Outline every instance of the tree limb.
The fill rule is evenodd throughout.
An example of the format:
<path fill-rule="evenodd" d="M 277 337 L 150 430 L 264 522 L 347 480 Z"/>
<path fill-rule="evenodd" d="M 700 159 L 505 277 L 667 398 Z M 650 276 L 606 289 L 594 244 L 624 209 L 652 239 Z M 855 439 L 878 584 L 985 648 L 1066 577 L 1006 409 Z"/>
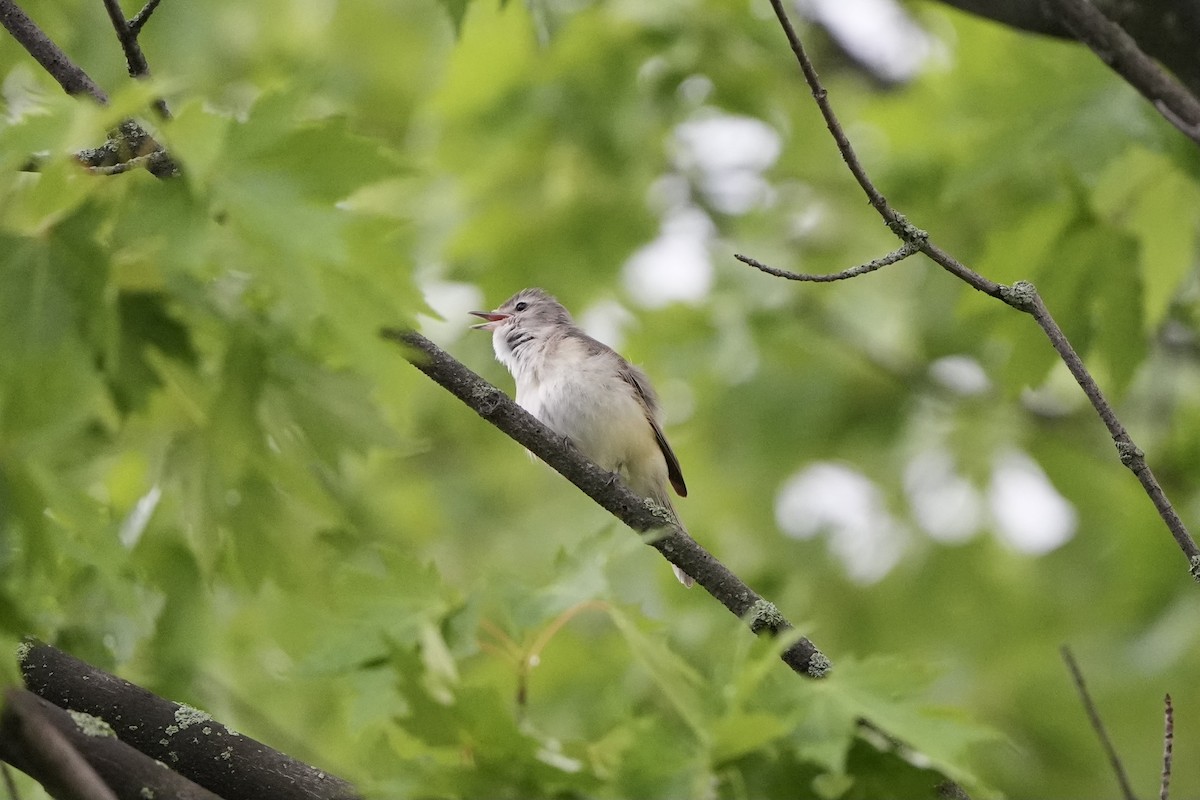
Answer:
<path fill-rule="evenodd" d="M 166 700 L 138 686 L 111 675 L 44 643 L 27 640 L 19 654 L 19 665 L 28 689 L 61 708 L 93 715 L 107 723 L 124 742 L 226 800 L 361 800 L 349 782 L 303 763 L 232 730 L 197 709 Z"/>
<path fill-rule="evenodd" d="M 1135 474 L 1188 561 L 1189 573 L 1200 583 L 1200 551 L 1145 460 L 1143 451 L 1137 447 L 1061 329 L 1052 317 L 1032 284 L 1021 280 L 1009 288 L 990 280 L 964 265 L 934 243 L 926 232 L 916 227 L 887 202 L 865 171 L 828 100 L 828 96 L 783 6 L 783 0 L 771 0 L 771 4 L 821 113 L 843 159 L 870 202 L 892 232 L 906 244 L 916 248 L 944 269 L 976 289 L 1030 315 L 1034 318 L 1071 372 L 1112 436 L 1121 462 Z"/>
<path fill-rule="evenodd" d="M 707 551 L 665 512 L 632 492 L 612 474 L 591 463 L 576 448 L 548 428 L 499 390 L 415 331 L 385 328 L 380 335 L 403 346 L 406 359 L 500 430 L 532 452 L 629 527 L 650 536 L 646 540 L 670 562 L 679 567 L 758 634 L 795 636 L 793 625 L 772 604 L 761 597 Z M 799 637 L 783 651 L 780 658 L 799 675 L 820 678 L 830 670 L 830 662 L 807 638 Z"/>
<path fill-rule="evenodd" d="M 0 0 L 0 23 L 60 85 L 70 96 L 86 95 L 102 105 L 108 105 L 108 95 L 78 66 L 11 0 Z M 123 161 L 157 152 L 163 155 L 145 162 L 147 169 L 158 178 L 171 177 L 179 174 L 178 166 L 155 140 L 136 121 L 128 120 L 109 133 L 108 141 L 100 147 L 82 151 L 75 156 L 86 167 L 111 167 Z"/>
<path fill-rule="evenodd" d="M 129 75 L 135 79 L 147 78 L 150 74 L 149 66 L 138 40 L 138 35 L 142 26 L 154 9 L 149 5 L 139 13 L 140 22 L 136 30 L 130 21 L 126 19 L 117 0 L 102 0 L 126 58 Z M 164 99 L 160 97 L 154 101 L 154 107 L 163 119 L 169 119 L 171 115 Z"/>
<path fill-rule="evenodd" d="M 1142 50 L 1170 70 L 1194 93 L 1200 93 L 1200 59 L 1196 44 L 1200 37 L 1200 6 L 1193 0 L 1093 0 L 1097 9 L 1134 38 Z M 1042 0 L 940 0 L 946 4 L 1024 31 L 1072 39 L 1072 33 L 1052 7 Z"/>
<path fill-rule="evenodd" d="M 203 788 L 118 739 L 111 727 L 96 717 L 63 709 L 27 691 L 12 690 L 6 715 L 36 714 L 56 731 L 86 763 L 99 782 L 93 796 L 114 798 L 118 800 L 143 800 L 147 797 L 172 798 L 176 800 L 222 800 L 219 796 Z M 60 774 L 46 774 L 35 761 L 20 758 L 21 743 L 15 743 L 7 736 L 0 735 L 0 754 L 56 794 L 55 786 L 60 780 Z M 0 715 L 0 731 L 7 731 L 5 717 Z"/>
<path fill-rule="evenodd" d="M 117 797 L 68 739 L 48 717 L 47 711 L 32 693 L 11 689 L 5 695 L 5 708 L 0 717 L 0 757 L 38 780 L 51 795 L 61 800 L 118 800 Z"/>
<path fill-rule="evenodd" d="M 1151 102 L 1169 122 L 1195 142 L 1200 143 L 1200 101 L 1141 50 L 1134 39 L 1087 0 L 1042 0 L 1074 36 L 1094 51 L 1101 60 Z"/>
<path fill-rule="evenodd" d="M 59 84 L 68 95 L 88 95 L 102 105 L 108 105 L 108 95 L 49 38 L 13 0 L 0 0 L 0 23 Z"/>
<path fill-rule="evenodd" d="M 914 242 L 905 242 L 900 248 L 877 259 L 830 274 L 817 274 L 797 273 L 772 267 L 748 256 L 735 254 L 736 259 L 762 272 L 778 277 L 801 282 L 831 282 L 848 279 L 872 272 L 903 260 L 919 251 L 919 246 Z"/>

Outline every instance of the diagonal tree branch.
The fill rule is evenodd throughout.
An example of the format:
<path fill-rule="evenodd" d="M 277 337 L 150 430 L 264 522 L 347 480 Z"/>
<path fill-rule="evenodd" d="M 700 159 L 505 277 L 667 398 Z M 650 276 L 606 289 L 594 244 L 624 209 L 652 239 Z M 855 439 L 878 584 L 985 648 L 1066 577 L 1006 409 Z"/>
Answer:
<path fill-rule="evenodd" d="M 69 95 L 86 95 L 102 105 L 108 105 L 108 95 L 48 37 L 13 0 L 0 0 L 0 23 L 60 85 Z M 172 177 L 179 174 L 178 165 L 141 125 L 131 120 L 127 120 L 109 133 L 108 141 L 102 146 L 76 153 L 77 160 L 89 168 L 107 168 L 136 157 L 160 154 L 144 162 L 147 169 L 158 178 Z"/>
<path fill-rule="evenodd" d="M 163 764 L 120 740 L 112 727 L 98 717 L 64 709 L 27 691 L 10 690 L 8 707 L 0 717 L 0 731 L 12 734 L 11 723 L 34 714 L 57 733 L 82 758 L 97 777 L 96 795 L 118 799 L 156 797 L 178 800 L 222 800 L 219 796 L 185 778 L 174 770 L 164 769 Z M 38 760 L 26 757 L 27 742 L 13 739 L 10 735 L 0 735 L 0 754 L 51 790 L 62 778 L 62 770 L 48 772 Z M 100 792 L 102 787 L 108 790 L 106 795 Z"/>
<path fill-rule="evenodd" d="M 1081 671 L 1069 647 L 1065 645 L 1059 650 L 1067 667 L 1093 729 L 1097 736 L 1115 774 L 1124 800 L 1137 800 L 1122 763 L 1099 715 L 1098 710 L 1088 691 Z"/>
<path fill-rule="evenodd" d="M 735 254 L 736 259 L 762 272 L 778 277 L 801 282 L 831 282 L 848 279 L 872 272 L 903 260 L 919 251 L 919 245 L 914 242 L 905 242 L 900 248 L 875 260 L 829 274 L 815 274 L 797 273 L 772 267 L 748 256 Z"/>
<path fill-rule="evenodd" d="M 1188 560 L 1189 573 L 1200 583 L 1200 550 L 1146 462 L 1143 451 L 1137 447 L 1061 329 L 1051 315 L 1032 284 L 1022 281 L 1010 287 L 991 281 L 963 264 L 932 242 L 928 234 L 915 226 L 889 204 L 867 175 L 829 102 L 827 93 L 789 18 L 781 0 L 770 0 L 773 9 L 843 159 L 870 202 L 892 232 L 906 244 L 916 248 L 944 269 L 973 287 L 1033 317 L 1067 366 L 1112 436 L 1121 462 L 1135 474 L 1178 545 Z"/>
<path fill-rule="evenodd" d="M 210 792 L 226 800 L 362 800 L 347 781 L 271 748 L 261 742 L 230 729 L 200 710 L 170 701 L 82 661 L 51 646 L 28 638 L 18 651 L 19 665 L 28 690 L 62 709 L 92 715 L 107 723 L 121 741 L 151 758 L 169 764 L 171 769 L 209 791 L 193 796 L 165 792 L 158 797 L 179 797 L 191 800 L 211 799 Z"/>
<path fill-rule="evenodd" d="M 150 72 L 149 66 L 137 37 L 141 27 L 149 17 L 145 7 L 139 15 L 141 22 L 136 30 L 125 17 L 117 0 L 103 0 L 104 5 L 126 58 L 128 73 L 132 78 L 141 79 L 149 77 Z M 171 115 L 164 99 L 160 97 L 152 103 L 162 119 L 170 119 Z M 153 8 L 148 7 L 152 13 Z"/>
<path fill-rule="evenodd" d="M 1135 443 L 1086 367 L 1032 285 L 1026 282 L 1018 282 L 1010 288 L 1006 287 L 1004 299 L 1013 307 L 1029 313 L 1041 328 L 1086 395 L 1113 438 L 1121 462 L 1134 473 L 1182 551 L 1188 557 L 1190 573 L 1200 582 L 1200 551 L 1145 460 L 1145 454 Z"/>
<path fill-rule="evenodd" d="M 117 800 L 117 796 L 78 751 L 66 735 L 55 726 L 37 697 L 28 692 L 12 689 L 5 694 L 5 707 L 0 717 L 0 756 L 36 779 L 55 797 L 64 800 Z"/>
<path fill-rule="evenodd" d="M 129 27 L 135 36 L 139 34 L 141 29 L 149 19 L 159 4 L 161 0 L 149 0 L 144 6 L 134 17 L 129 20 Z"/>
<path fill-rule="evenodd" d="M 0 23 L 59 84 L 68 95 L 88 95 L 104 106 L 108 103 L 108 95 L 49 38 L 13 0 L 0 0 Z"/>
<path fill-rule="evenodd" d="M 1088 0 L 1042 0 L 1045 7 L 1079 40 L 1091 48 L 1101 60 L 1151 102 L 1168 121 L 1195 142 L 1200 143 L 1200 102 L 1189 90 L 1167 73 L 1152 59 L 1141 50 L 1134 39 L 1119 26 L 1110 20 Z"/>
<path fill-rule="evenodd" d="M 380 335 L 403 346 L 407 360 L 485 419 L 547 463 L 614 516 L 639 533 L 648 534 L 647 543 L 656 548 L 671 563 L 679 567 L 757 633 L 779 636 L 795 636 L 794 627 L 773 604 L 765 600 L 694 540 L 665 511 L 635 494 L 611 474 L 597 466 L 499 390 L 415 331 L 385 328 Z M 799 637 L 782 652 L 781 659 L 799 675 L 822 678 L 830 669 L 830 662 L 807 638 Z"/>

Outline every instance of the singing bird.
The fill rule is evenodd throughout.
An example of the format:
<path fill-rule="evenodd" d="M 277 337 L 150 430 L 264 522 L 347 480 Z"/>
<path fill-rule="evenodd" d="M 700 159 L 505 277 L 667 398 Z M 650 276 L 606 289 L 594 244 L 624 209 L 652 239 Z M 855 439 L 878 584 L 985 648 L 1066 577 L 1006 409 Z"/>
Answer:
<path fill-rule="evenodd" d="M 520 291 L 495 310 L 469 312 L 487 321 L 472 327 L 492 332 L 495 357 L 510 371 L 516 383 L 516 402 L 555 432 L 570 439 L 578 449 L 601 468 L 618 474 L 632 491 L 675 512 L 668 493 L 668 483 L 683 498 L 687 491 L 680 465 L 662 431 L 656 394 L 644 373 L 606 345 L 587 335 L 575 324 L 565 307 L 548 293 L 535 287 Z M 673 565 L 675 576 L 687 587 L 693 586 L 693 578 Z"/>

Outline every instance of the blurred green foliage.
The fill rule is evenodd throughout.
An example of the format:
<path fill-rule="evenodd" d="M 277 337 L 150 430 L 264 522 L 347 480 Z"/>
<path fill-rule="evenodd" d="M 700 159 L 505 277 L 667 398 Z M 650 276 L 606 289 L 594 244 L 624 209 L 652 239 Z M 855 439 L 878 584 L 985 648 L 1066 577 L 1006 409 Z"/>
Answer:
<path fill-rule="evenodd" d="M 927 797 L 948 776 L 979 797 L 1094 797 L 1116 793 L 1057 652 L 1072 644 L 1139 791 L 1157 785 L 1163 692 L 1174 696 L 1180 748 L 1200 721 L 1196 591 L 1167 532 L 1033 322 L 915 258 L 843 285 L 789 285 L 738 265 L 733 251 L 801 272 L 836 271 L 895 247 L 846 174 L 765 4 L 708 0 L 559 3 L 276 0 L 162 4 L 141 37 L 156 79 L 132 86 L 99 3 L 27 1 L 28 13 L 114 97 L 108 110 L 67 99 L 13 42 L 0 50 L 6 117 L 0 125 L 0 626 L 6 642 L 31 633 L 353 780 L 378 797 Z M 1193 147 L 1085 51 L 919 5 L 942 49 L 919 80 L 885 91 L 841 62 L 816 30 L 807 35 L 834 101 L 877 184 L 900 209 L 958 257 L 997 281 L 1032 280 L 1098 377 L 1188 522 L 1200 518 L 1200 287 L 1195 278 L 1200 163 Z M 462 313 L 530 285 L 545 286 L 581 315 L 620 323 L 622 351 L 646 368 L 664 396 L 670 435 L 693 493 L 678 508 L 693 534 L 797 623 L 835 662 L 828 681 L 800 681 L 700 591 L 682 591 L 650 549 L 413 369 L 375 333 L 381 325 L 421 324 L 458 357 L 504 387 L 511 383 Z M 778 138 L 779 157 L 758 155 L 759 198 L 731 211 L 687 148 L 680 126 L 736 116 L 762 120 Z M 83 175 L 69 157 L 160 92 L 176 114 L 156 132 L 185 168 L 180 180 Z M 1004 528 L 998 476 L 1014 454 L 1030 457 L 1075 517 L 1064 544 L 1037 549 Z M 709 261 L 677 281 L 712 281 L 686 303 L 648 298 L 629 259 L 665 233 L 680 208 L 712 226 L 696 240 Z M 865 539 L 838 538 L 836 519 L 783 513 L 786 482 L 821 463 L 839 465 L 866 487 Z M 949 465 L 932 482 L 977 498 L 960 509 L 912 476 L 930 455 Z M 1176 760 L 1175 795 L 1200 793 L 1200 769 Z M 1033 530 L 1047 506 L 1018 494 Z M 38 174 L 19 172 L 32 153 L 50 154 Z"/>

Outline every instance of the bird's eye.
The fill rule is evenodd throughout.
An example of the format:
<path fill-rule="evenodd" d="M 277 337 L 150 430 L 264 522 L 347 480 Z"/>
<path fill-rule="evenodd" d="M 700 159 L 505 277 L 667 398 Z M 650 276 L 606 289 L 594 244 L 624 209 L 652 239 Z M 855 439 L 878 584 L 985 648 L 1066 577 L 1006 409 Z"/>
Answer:
<path fill-rule="evenodd" d="M 522 312 L 528 308 L 528 303 L 524 301 L 520 301 L 514 307 L 515 312 Z"/>

